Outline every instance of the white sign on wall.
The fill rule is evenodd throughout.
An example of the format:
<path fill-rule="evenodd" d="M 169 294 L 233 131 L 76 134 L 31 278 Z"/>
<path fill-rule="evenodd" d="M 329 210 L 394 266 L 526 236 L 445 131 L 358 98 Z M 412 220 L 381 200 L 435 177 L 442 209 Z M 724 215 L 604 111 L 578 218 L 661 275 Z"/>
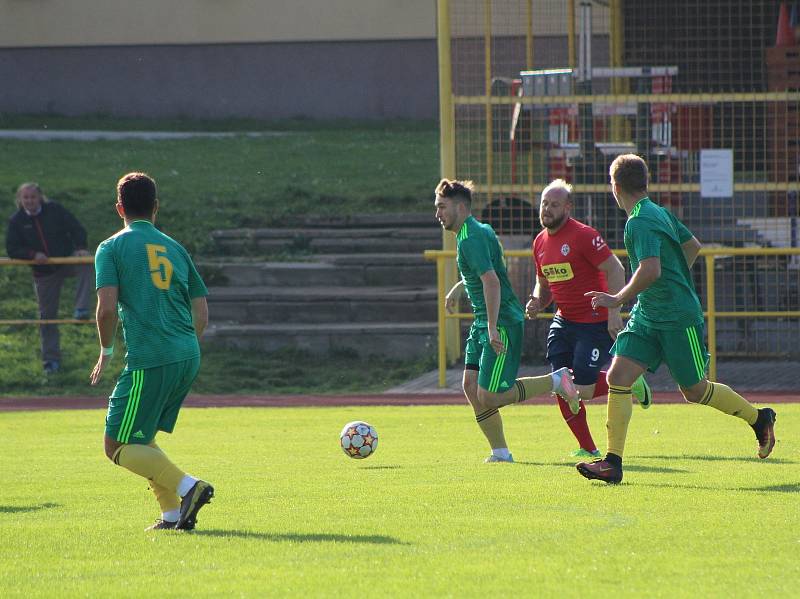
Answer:
<path fill-rule="evenodd" d="M 729 198 L 733 196 L 733 149 L 701 149 L 700 154 L 700 190 L 702 198 Z"/>

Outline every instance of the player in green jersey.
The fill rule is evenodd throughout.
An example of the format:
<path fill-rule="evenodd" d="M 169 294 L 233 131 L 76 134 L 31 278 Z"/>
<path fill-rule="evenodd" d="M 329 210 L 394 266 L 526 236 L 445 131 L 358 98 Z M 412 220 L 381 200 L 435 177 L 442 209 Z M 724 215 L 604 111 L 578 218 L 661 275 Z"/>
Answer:
<path fill-rule="evenodd" d="M 587 478 L 616 484 L 623 479 L 622 458 L 631 410 L 631 385 L 646 369 L 653 372 L 665 361 L 687 402 L 710 406 L 747 422 L 753 428 L 758 444 L 758 456 L 763 459 L 771 453 L 775 443 L 774 429 L 775 413 L 771 408 L 757 409 L 725 384 L 708 381 L 705 374 L 708 356 L 704 342 L 704 322 L 702 308 L 692 281 L 690 270 L 702 245 L 675 216 L 648 199 L 648 167 L 641 157 L 629 154 L 617 157 L 610 166 L 610 177 L 613 194 L 618 204 L 629 215 L 623 233 L 633 275 L 629 282 L 615 295 L 591 290 L 592 306 L 616 308 L 636 298 L 628 323 L 612 347 L 613 361 L 606 378 L 609 386 L 607 423 L 608 441 L 606 458 L 593 462 L 576 464 L 578 471 Z"/>
<path fill-rule="evenodd" d="M 117 323 L 121 321 L 127 350 L 125 366 L 110 397 L 105 430 L 105 454 L 114 462 L 147 479 L 161 508 L 161 517 L 150 529 L 194 529 L 198 510 L 212 498 L 215 490 L 208 482 L 191 477 L 173 464 L 155 442 L 156 431 L 172 433 L 182 404 L 199 370 L 200 350 L 198 340 L 208 323 L 207 290 L 190 257 L 181 245 L 154 227 L 158 206 L 156 182 L 144 173 L 129 173 L 117 183 L 117 212 L 126 227 L 99 245 L 95 258 L 96 282 L 98 300 L 96 316 L 100 345 L 100 354 L 90 378 L 92 386 L 98 383 L 112 354 Z"/>
<path fill-rule="evenodd" d="M 567 367 L 539 377 L 516 378 L 520 361 L 524 327 L 524 309 L 515 295 L 508 279 L 502 247 L 491 226 L 479 222 L 471 214 L 472 182 L 442 179 L 435 191 L 436 217 L 444 229 L 457 234 L 457 261 L 461 279 L 446 296 L 446 308 L 452 312 L 464 288 L 472 305 L 474 319 L 466 345 L 462 388 L 474 411 L 476 419 L 492 450 L 485 462 L 514 462 L 505 439 L 499 408 L 538 395 L 553 393 L 572 399 L 579 395 Z"/>

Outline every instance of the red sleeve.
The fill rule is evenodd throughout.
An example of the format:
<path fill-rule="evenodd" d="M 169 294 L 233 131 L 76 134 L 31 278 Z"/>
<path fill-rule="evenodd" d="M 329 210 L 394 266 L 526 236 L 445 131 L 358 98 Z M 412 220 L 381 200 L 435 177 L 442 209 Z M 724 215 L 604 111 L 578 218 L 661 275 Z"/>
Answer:
<path fill-rule="evenodd" d="M 532 257 L 535 267 L 536 275 L 540 277 L 544 276 L 542 272 L 540 264 L 536 257 L 537 251 L 537 246 L 541 244 L 540 238 L 541 237 L 537 235 L 533 242 L 532 247 Z"/>
<path fill-rule="evenodd" d="M 595 267 L 597 267 L 613 255 L 606 242 L 597 230 L 587 226 L 584 231 L 581 237 L 581 243 L 583 247 L 584 253 L 590 263 Z"/>

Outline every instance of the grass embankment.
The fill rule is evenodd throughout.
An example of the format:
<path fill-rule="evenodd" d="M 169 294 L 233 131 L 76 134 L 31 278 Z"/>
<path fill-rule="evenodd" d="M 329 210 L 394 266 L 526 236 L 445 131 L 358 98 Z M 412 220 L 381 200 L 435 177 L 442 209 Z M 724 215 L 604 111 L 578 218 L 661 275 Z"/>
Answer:
<path fill-rule="evenodd" d="M 136 130 L 185 131 L 264 131 L 275 133 L 259 137 L 239 136 L 221 139 L 86 141 L 44 141 L 0 140 L 0 205 L 8 216 L 15 210 L 14 193 L 20 181 L 39 181 L 48 196 L 68 207 L 88 228 L 92 249 L 121 225 L 114 209 L 116 180 L 130 170 L 144 170 L 158 181 L 161 204 L 158 225 L 197 256 L 214 254 L 209 232 L 221 228 L 276 225 L 291 215 L 332 215 L 429 210 L 438 172 L 437 132 L 434 123 L 392 122 L 388 123 L 288 121 L 279 123 L 250 121 L 161 121 L 29 116 L 0 118 L 2 129 Z M 265 356 L 245 352 L 209 352 L 196 391 L 217 392 L 272 392 L 377 390 L 428 368 L 430 364 L 391 363 L 380 360 L 358 360 L 344 355 L 321 361 L 291 352 Z M 50 394 L 94 392 L 83 383 L 96 355 L 96 341 L 89 327 L 62 326 L 63 372 L 49 380 L 43 377 L 38 357 L 38 337 L 33 327 L 0 327 L 0 393 Z M 37 310 L 27 267 L 0 267 L 0 319 L 36 318 Z M 70 286 L 62 294 L 61 315 L 69 318 L 73 309 Z M 5 230 L 2 226 L 0 237 L 4 249 Z"/>

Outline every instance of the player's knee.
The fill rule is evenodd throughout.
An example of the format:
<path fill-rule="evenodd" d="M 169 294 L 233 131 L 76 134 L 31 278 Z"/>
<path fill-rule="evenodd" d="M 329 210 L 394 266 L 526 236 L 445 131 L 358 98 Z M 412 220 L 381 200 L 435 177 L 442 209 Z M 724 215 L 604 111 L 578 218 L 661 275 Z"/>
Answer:
<path fill-rule="evenodd" d="M 681 387 L 680 390 L 686 401 L 690 403 L 700 403 L 705 394 L 707 382 L 702 380 L 700 383 L 687 388 Z"/>
<path fill-rule="evenodd" d="M 104 442 L 104 451 L 107 458 L 113 462 L 115 462 L 115 458 L 118 452 L 122 445 L 109 437 L 105 437 Z"/>
<path fill-rule="evenodd" d="M 691 393 L 687 390 L 683 389 L 681 391 L 686 402 L 693 403 L 699 403 L 701 396 Z"/>
<path fill-rule="evenodd" d="M 606 382 L 609 387 L 631 387 L 638 377 L 640 373 L 631 372 L 623 368 L 616 367 L 613 363 L 606 374 Z"/>
<path fill-rule="evenodd" d="M 479 399 L 476 392 L 475 394 L 466 394 L 469 403 L 477 415 L 478 414 L 482 413 L 488 409 Z"/>
<path fill-rule="evenodd" d="M 462 381 L 462 389 L 466 397 L 471 400 L 473 399 L 477 399 L 478 393 L 478 384 L 474 381 Z"/>
<path fill-rule="evenodd" d="M 478 398 L 480 403 L 487 409 L 495 408 L 499 408 L 505 405 L 501 400 L 501 395 L 494 393 L 480 387 L 478 389 Z"/>

